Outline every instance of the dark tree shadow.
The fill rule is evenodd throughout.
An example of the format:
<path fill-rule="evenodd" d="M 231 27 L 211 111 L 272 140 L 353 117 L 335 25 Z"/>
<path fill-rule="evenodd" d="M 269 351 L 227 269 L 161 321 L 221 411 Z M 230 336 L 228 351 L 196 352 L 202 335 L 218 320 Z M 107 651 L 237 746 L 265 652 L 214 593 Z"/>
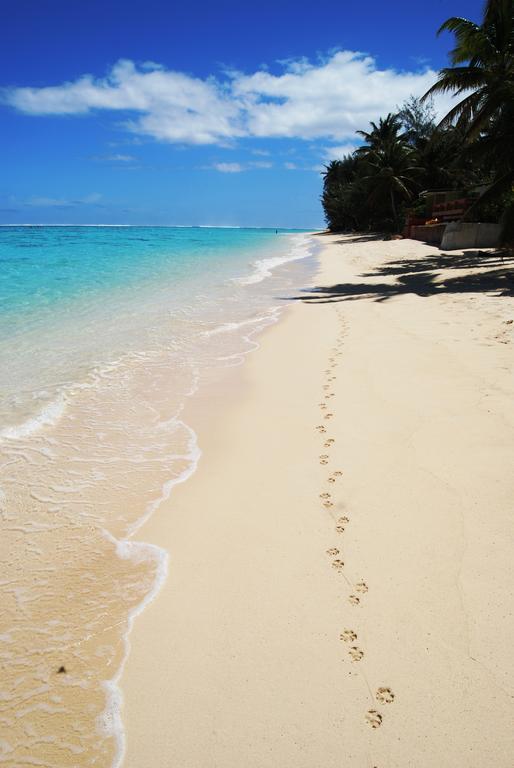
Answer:
<path fill-rule="evenodd" d="M 302 295 L 290 297 L 294 300 L 299 300 L 309 303 L 326 303 L 364 299 L 380 302 L 399 296 L 409 294 L 425 297 L 436 295 L 487 292 L 493 292 L 497 296 L 514 296 L 514 273 L 507 269 L 499 269 L 483 273 L 479 273 L 447 279 L 443 282 L 436 282 L 437 275 L 429 272 L 423 272 L 401 275 L 394 284 L 384 283 L 343 283 L 327 286 L 320 286 L 305 290 Z"/>
<path fill-rule="evenodd" d="M 510 251 L 469 249 L 465 251 L 452 253 L 430 252 L 424 256 L 413 258 L 406 257 L 382 264 L 372 271 L 363 273 L 362 278 L 396 277 L 395 283 L 377 282 L 343 283 L 306 289 L 301 295 L 289 298 L 310 303 L 324 303 L 365 299 L 381 302 L 397 296 L 411 294 L 422 297 L 445 294 L 474 293 L 491 293 L 497 296 L 514 296 L 514 254 Z M 356 235 L 340 241 L 345 244 L 367 240 L 379 240 L 381 236 Z M 482 271 L 441 278 L 440 271 L 461 270 L 479 269 Z"/>
<path fill-rule="evenodd" d="M 368 273 L 364 273 L 362 277 L 373 277 L 383 275 L 400 275 L 408 273 L 454 269 L 506 267 L 514 264 L 514 254 L 500 251 L 467 250 L 462 252 L 452 253 L 434 253 L 421 258 L 406 258 L 389 262 Z"/>
<path fill-rule="evenodd" d="M 341 233 L 337 233 L 326 231 L 313 233 L 313 236 L 320 237 L 333 237 L 338 235 L 344 235 L 344 238 L 332 241 L 336 244 L 348 244 L 384 240 L 384 235 L 375 233 L 364 234 L 348 233 L 349 234 Z"/>

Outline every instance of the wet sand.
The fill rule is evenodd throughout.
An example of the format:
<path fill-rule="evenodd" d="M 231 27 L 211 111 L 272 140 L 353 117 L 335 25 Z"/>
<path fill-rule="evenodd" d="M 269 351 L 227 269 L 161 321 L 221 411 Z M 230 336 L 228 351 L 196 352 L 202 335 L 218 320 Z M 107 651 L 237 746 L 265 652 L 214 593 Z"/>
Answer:
<path fill-rule="evenodd" d="M 226 371 L 183 415 L 198 435 L 203 455 L 194 478 L 181 485 L 137 533 L 137 539 L 169 550 L 169 574 L 163 589 L 135 622 L 121 683 L 127 747 L 123 765 L 129 768 L 177 766 L 181 768 L 301 768 L 353 766 L 384 768 L 507 768 L 512 765 L 514 696 L 512 588 L 513 579 L 514 419 L 514 301 L 512 284 L 502 275 L 507 265 L 495 260 L 478 267 L 473 256 L 449 255 L 414 241 L 371 241 L 332 236 L 318 238 L 323 245 L 315 290 L 302 292 L 280 322 L 261 335 L 261 346 L 240 368 Z"/>

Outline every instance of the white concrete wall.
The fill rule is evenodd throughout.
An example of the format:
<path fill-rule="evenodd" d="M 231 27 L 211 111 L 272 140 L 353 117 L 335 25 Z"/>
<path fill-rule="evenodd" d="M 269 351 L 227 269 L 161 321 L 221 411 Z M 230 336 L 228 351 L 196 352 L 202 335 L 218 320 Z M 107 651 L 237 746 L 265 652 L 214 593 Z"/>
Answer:
<path fill-rule="evenodd" d="M 479 248 L 496 247 L 499 243 L 501 231 L 501 225 L 489 223 L 461 222 L 454 222 L 447 224 L 440 247 L 444 250 L 457 250 L 469 248 Z"/>

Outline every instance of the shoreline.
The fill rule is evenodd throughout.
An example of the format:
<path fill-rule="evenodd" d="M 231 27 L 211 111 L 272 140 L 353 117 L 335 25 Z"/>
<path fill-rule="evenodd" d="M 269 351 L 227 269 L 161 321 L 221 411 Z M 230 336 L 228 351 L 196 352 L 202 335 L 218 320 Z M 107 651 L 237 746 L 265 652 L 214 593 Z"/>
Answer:
<path fill-rule="evenodd" d="M 505 617 L 511 556 L 508 501 L 514 489 L 508 470 L 514 457 L 514 419 L 509 419 L 513 366 L 508 353 L 514 300 L 473 290 L 473 285 L 488 268 L 437 269 L 430 294 L 419 290 L 425 260 L 436 259 L 440 251 L 413 241 L 361 242 L 342 236 L 324 236 L 317 283 L 324 292 L 305 292 L 260 339 L 259 349 L 183 414 L 199 437 L 203 457 L 193 478 L 179 487 L 138 532 L 138 538 L 169 550 L 170 570 L 163 588 L 134 625 L 121 683 L 127 749 L 123 766 L 180 764 L 184 768 L 294 765 L 306 768 L 344 764 L 405 766 L 415 753 L 418 767 L 507 768 L 514 745 L 510 733 L 512 669 L 509 652 L 513 618 Z M 470 291 L 447 289 L 456 275 L 462 282 L 470 277 Z M 495 408 L 483 410 L 484 397 Z"/>
<path fill-rule="evenodd" d="M 49 765 L 84 764 L 120 765 L 124 757 L 124 731 L 119 713 L 121 696 L 118 684 L 130 645 L 129 637 L 134 620 L 152 602 L 165 578 L 168 550 L 145 540 L 138 529 L 153 515 L 175 487 L 193 474 L 198 458 L 195 432 L 184 417 L 184 405 L 196 400 L 197 392 L 240 366 L 258 344 L 254 336 L 273 323 L 283 308 L 276 298 L 313 268 L 308 258 L 298 270 L 288 268 L 286 263 L 311 256 L 312 244 L 305 235 L 288 235 L 239 250 L 231 239 L 212 267 L 218 281 L 203 295 L 200 283 L 196 283 L 198 311 L 180 310 L 180 290 L 173 307 L 160 314 L 161 304 L 151 306 L 138 293 L 138 317 L 144 315 L 146 325 L 138 339 L 143 342 L 148 328 L 156 343 L 82 370 L 83 378 L 62 378 L 57 410 L 53 404 L 12 424 L 0 434 L 3 473 L 0 500 L 5 519 L 3 545 L 5 568 L 4 655 L 6 717 L 10 716 L 9 737 L 2 752 L 12 760 L 37 759 Z M 246 288 L 284 264 L 286 268 L 267 284 Z M 33 700 L 28 708 L 19 704 L 29 698 Z M 244 234 L 242 244 L 256 241 Z M 28 742 L 26 734 L 32 729 L 36 735 Z M 163 301 L 165 287 L 156 294 Z"/>

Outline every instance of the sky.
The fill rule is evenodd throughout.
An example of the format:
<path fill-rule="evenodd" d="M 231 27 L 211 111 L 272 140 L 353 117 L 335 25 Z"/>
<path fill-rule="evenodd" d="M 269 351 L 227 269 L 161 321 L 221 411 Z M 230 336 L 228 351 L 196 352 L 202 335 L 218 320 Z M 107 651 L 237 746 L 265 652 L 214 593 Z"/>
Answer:
<path fill-rule="evenodd" d="M 482 3 L 477 0 L 431 0 L 426 2 L 330 0 L 201 0 L 0 0 L 2 39 L 0 50 L 0 223 L 204 225 L 315 228 L 324 224 L 320 198 L 324 164 L 351 151 L 359 143 L 355 132 L 400 106 L 410 95 L 422 95 L 434 81 L 438 69 L 447 64 L 452 35 L 435 36 L 440 23 L 454 15 L 480 20 Z M 433 105 L 442 117 L 449 102 L 448 98 Z"/>

